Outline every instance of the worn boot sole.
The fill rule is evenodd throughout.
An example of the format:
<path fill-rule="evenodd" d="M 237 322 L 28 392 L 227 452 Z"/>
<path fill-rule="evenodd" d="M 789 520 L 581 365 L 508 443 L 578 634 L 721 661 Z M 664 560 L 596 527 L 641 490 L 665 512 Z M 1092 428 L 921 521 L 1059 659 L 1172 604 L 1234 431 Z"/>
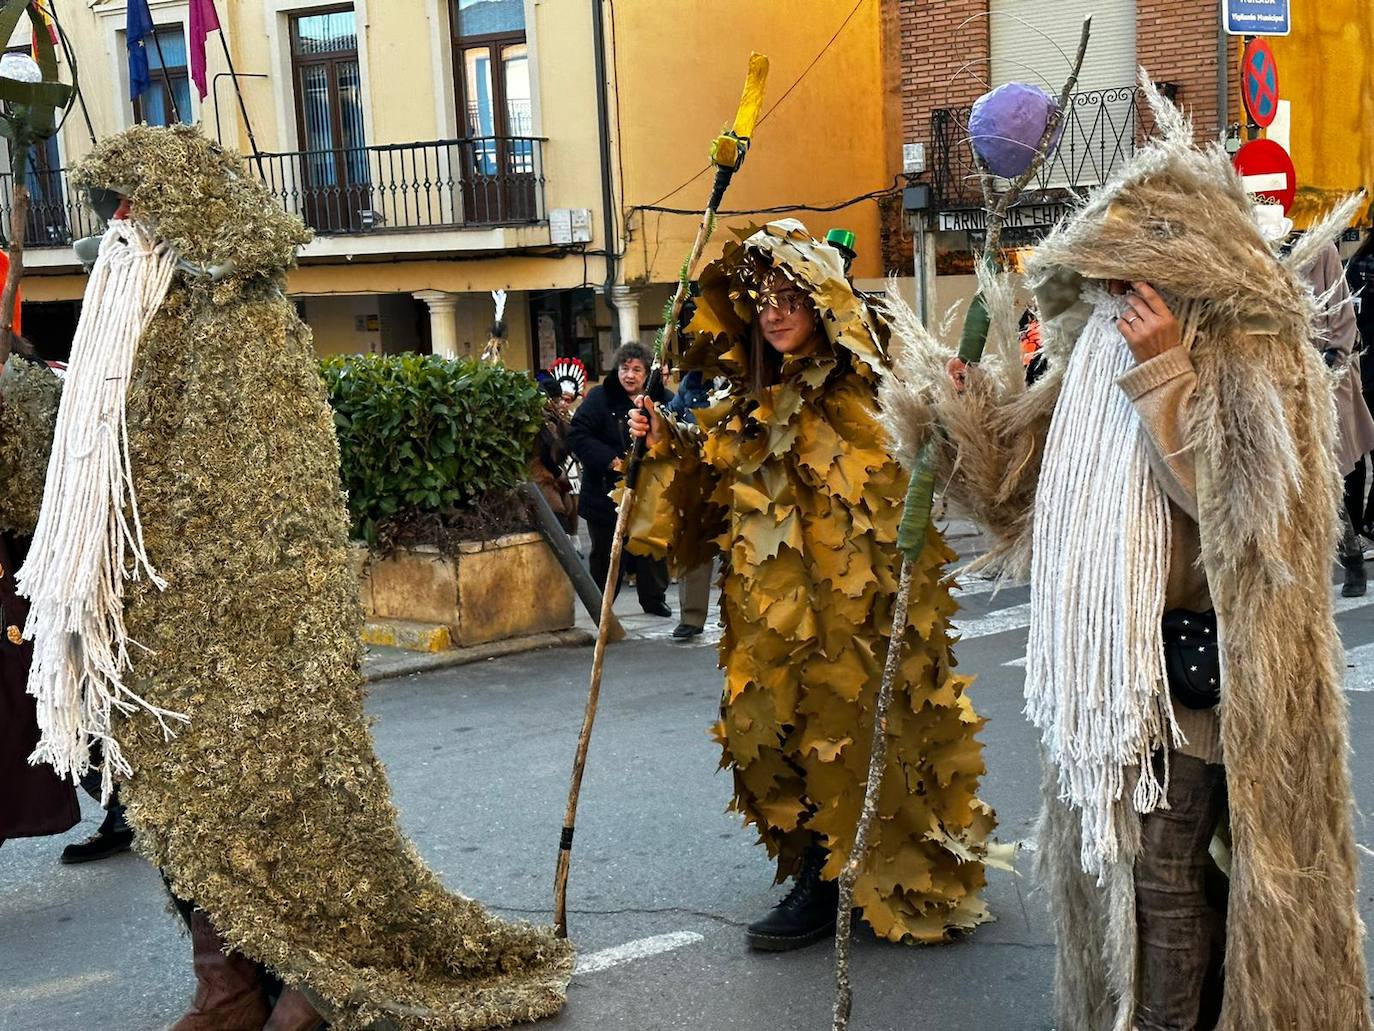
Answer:
<path fill-rule="evenodd" d="M 836 928 L 833 923 L 813 930 L 801 935 L 781 936 L 746 930 L 746 937 L 750 947 L 759 951 L 782 952 L 803 948 L 825 939 L 834 937 Z"/>

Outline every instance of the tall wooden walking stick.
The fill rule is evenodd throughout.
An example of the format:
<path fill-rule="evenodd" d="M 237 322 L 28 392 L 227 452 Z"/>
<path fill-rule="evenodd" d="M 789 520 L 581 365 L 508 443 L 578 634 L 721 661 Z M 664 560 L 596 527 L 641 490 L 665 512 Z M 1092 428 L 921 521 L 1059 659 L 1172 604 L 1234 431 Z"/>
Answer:
<path fill-rule="evenodd" d="M 868 850 L 886 762 L 888 718 L 896 676 L 899 669 L 915 566 L 925 546 L 934 501 L 936 429 L 920 450 L 914 466 L 896 542 L 902 556 L 889 645 L 875 707 L 873 734 L 864 801 L 856 827 L 855 839 L 839 880 L 836 938 L 836 988 L 831 1031 L 847 1031 L 852 1003 L 849 963 L 854 886 Z M 999 243 L 1009 209 L 1049 156 L 1083 63 L 1090 34 L 1091 17 L 1084 19 L 1076 57 L 1055 108 L 1050 114 L 1031 165 L 1000 194 L 995 192 L 994 177 L 975 151 L 987 213 L 987 230 L 981 259 L 986 269 L 996 268 L 1000 262 Z M 981 359 L 989 327 L 988 311 L 980 293 L 970 305 L 958 356 L 970 365 Z"/>
<path fill-rule="evenodd" d="M 645 392 L 651 398 L 661 391 L 664 359 L 678 335 L 680 317 L 701 257 L 714 228 L 718 208 L 733 177 L 743 163 L 760 111 L 768 70 L 768 58 L 755 52 L 750 58 L 747 79 L 732 128 L 717 137 L 711 147 L 711 160 L 716 169 L 712 191 L 687 259 L 683 263 L 674 295 L 665 310 L 665 323 L 656 340 L 653 362 Z M 647 446 L 643 437 L 632 446 L 625 468 L 624 487 L 618 511 L 593 658 L 589 693 L 574 761 L 568 800 L 561 834 L 555 877 L 555 932 L 558 937 L 567 937 L 566 897 L 577 807 L 598 702 L 609 626 L 613 624 L 614 585 L 618 582 L 624 543 L 636 499 L 637 477 Z"/>

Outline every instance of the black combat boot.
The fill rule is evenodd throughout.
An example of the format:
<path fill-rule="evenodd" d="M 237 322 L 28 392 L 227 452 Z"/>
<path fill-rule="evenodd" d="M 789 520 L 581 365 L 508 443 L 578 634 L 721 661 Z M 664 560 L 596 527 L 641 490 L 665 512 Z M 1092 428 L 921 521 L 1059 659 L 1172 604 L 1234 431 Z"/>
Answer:
<path fill-rule="evenodd" d="M 66 846 L 61 854 L 60 863 L 70 865 L 96 861 L 130 850 L 135 834 L 124 818 L 125 808 L 115 799 L 112 803 L 96 833 L 81 842 Z"/>
<path fill-rule="evenodd" d="M 821 880 L 821 870 L 827 859 L 828 852 L 820 845 L 813 845 L 807 851 L 790 892 L 767 916 L 749 925 L 745 931 L 751 948 L 769 951 L 786 951 L 803 947 L 825 938 L 834 936 L 837 912 L 838 886 L 836 882 Z"/>
<path fill-rule="evenodd" d="M 1367 588 L 1367 577 L 1364 558 L 1362 553 L 1343 560 L 1345 577 L 1341 596 L 1349 598 L 1365 596 Z"/>

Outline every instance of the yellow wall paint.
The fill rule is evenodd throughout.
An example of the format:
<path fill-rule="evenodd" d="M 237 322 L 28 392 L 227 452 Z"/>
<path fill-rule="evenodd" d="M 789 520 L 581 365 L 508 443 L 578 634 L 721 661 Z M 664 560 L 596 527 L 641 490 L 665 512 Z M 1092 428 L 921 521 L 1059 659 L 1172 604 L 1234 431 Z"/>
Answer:
<path fill-rule="evenodd" d="M 788 203 L 827 204 L 892 184 L 890 129 L 884 123 L 885 70 L 881 42 L 881 0 L 865 0 L 833 46 L 825 46 L 855 5 L 851 0 L 750 0 L 641 0 L 616 7 L 620 115 L 625 135 L 622 145 L 625 207 L 655 203 L 707 164 L 710 140 L 733 119 L 751 49 L 767 54 L 771 62 L 765 111 L 825 52 L 776 111 L 758 126 L 753 149 L 726 198 L 725 209 L 756 209 Z M 688 250 L 699 218 L 636 212 L 631 218 L 626 274 L 634 279 L 671 280 Z M 839 224 L 858 233 L 857 276 L 882 276 L 878 207 L 870 202 L 833 213 L 797 213 L 816 235 Z M 665 206 L 701 210 L 711 189 L 709 172 L 660 202 Z M 716 255 L 730 228 L 748 225 L 750 218 L 724 218 L 707 257 Z M 755 216 L 756 223 L 786 215 Z"/>
<path fill-rule="evenodd" d="M 1292 2 L 1292 35 L 1269 39 L 1278 66 L 1280 98 L 1292 102 L 1290 152 L 1296 168 L 1300 191 L 1292 215 L 1300 226 L 1307 224 L 1339 197 L 1357 189 L 1374 189 L 1374 4 L 1369 0 L 1323 0 L 1319 2 Z"/>

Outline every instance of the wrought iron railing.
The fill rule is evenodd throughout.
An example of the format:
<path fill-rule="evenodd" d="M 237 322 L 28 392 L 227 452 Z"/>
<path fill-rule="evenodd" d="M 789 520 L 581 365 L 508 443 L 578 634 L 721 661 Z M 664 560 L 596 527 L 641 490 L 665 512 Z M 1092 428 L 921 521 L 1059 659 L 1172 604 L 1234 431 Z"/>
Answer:
<path fill-rule="evenodd" d="M 537 223 L 545 220 L 542 137 L 488 137 L 350 148 L 263 154 L 247 162 L 284 209 L 300 216 L 321 235 L 424 230 Z"/>
<path fill-rule="evenodd" d="M 247 160 L 248 169 L 263 181 L 277 204 L 300 216 L 320 235 L 431 230 L 538 223 L 546 220 L 542 138 L 502 137 L 387 145 L 331 151 L 308 151 L 265 154 Z M 32 248 L 67 247 L 76 239 L 101 232 L 102 223 L 72 186 L 67 168 L 29 173 L 30 202 L 25 245 Z M 0 172 L 0 238 L 8 234 L 13 204 L 13 174 Z"/>
<path fill-rule="evenodd" d="M 1143 94 L 1138 86 L 1079 92 L 1071 95 L 1058 148 L 1022 193 L 1019 203 L 1026 206 L 1061 202 L 1073 193 L 1082 193 L 1105 182 L 1130 158 L 1146 136 Z M 971 107 L 935 109 L 931 116 L 933 194 L 937 209 L 947 210 L 982 206 L 983 200 L 978 173 L 969 144 L 968 125 Z M 1172 97 L 1177 87 L 1161 83 L 1161 90 Z"/>
<path fill-rule="evenodd" d="M 26 246 L 32 248 L 68 247 L 74 239 L 100 232 L 103 222 L 88 206 L 79 192 L 73 188 L 66 169 L 31 171 L 27 178 L 30 204 L 26 227 Z M 14 177 L 11 172 L 0 174 L 0 237 L 8 239 L 13 208 Z"/>

